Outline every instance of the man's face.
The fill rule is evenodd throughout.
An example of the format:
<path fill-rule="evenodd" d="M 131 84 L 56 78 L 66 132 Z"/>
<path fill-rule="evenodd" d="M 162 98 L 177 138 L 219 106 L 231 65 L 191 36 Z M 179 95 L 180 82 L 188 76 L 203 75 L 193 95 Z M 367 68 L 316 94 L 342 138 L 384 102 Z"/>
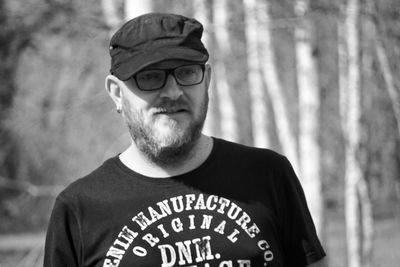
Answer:
<path fill-rule="evenodd" d="M 181 162 L 188 155 L 200 136 L 206 115 L 208 103 L 208 93 L 209 67 L 207 66 L 202 83 L 196 85 L 186 86 L 182 86 L 178 84 L 172 75 L 168 76 L 164 87 L 154 91 L 140 91 L 134 79 L 126 81 L 122 90 L 122 107 L 123 115 L 128 126 L 132 138 L 138 148 L 152 161 L 160 165 L 169 165 Z M 164 61 L 149 66 L 144 69 L 171 69 L 189 63 L 182 61 Z"/>

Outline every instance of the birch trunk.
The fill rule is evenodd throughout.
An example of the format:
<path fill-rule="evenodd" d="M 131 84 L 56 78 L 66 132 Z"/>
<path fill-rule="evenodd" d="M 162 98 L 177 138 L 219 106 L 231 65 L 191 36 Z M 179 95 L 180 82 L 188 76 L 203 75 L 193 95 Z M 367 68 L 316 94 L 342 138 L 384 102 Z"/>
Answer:
<path fill-rule="evenodd" d="M 372 263 L 373 241 L 374 229 L 372 205 L 368 184 L 366 177 L 361 177 L 360 181 L 357 187 L 358 191 L 357 192 L 359 197 L 361 217 L 361 237 L 362 243 L 361 247 L 362 267 L 371 267 Z M 366 87 L 376 86 L 372 79 L 375 77 L 373 52 L 375 51 L 376 43 L 380 40 L 376 40 L 377 36 L 375 23 L 370 16 L 362 16 L 362 39 L 364 50 L 362 54 L 362 68 L 363 66 L 362 76 L 363 84 L 362 88 L 369 89 Z M 364 5 L 365 5 L 364 9 L 367 13 L 372 14 L 374 3 L 370 0 L 366 0 Z M 389 71 L 388 75 L 391 76 L 390 69 L 382 69 L 382 71 Z"/>
<path fill-rule="evenodd" d="M 206 7 L 211 5 L 213 0 L 194 0 L 194 17 L 198 20 L 203 24 L 204 30 L 202 40 L 206 47 L 210 55 L 209 61 L 213 68 L 215 62 L 214 58 L 215 48 L 215 34 L 213 22 L 213 9 Z M 221 136 L 221 124 L 220 126 L 221 117 L 219 107 L 219 100 L 218 95 L 216 91 L 216 79 L 212 74 L 212 79 L 210 85 L 209 92 L 209 101 L 207 117 L 205 122 L 204 129 L 204 133 L 210 135 L 217 136 Z M 215 71 L 212 67 L 213 72 Z"/>
<path fill-rule="evenodd" d="M 313 54 L 311 35 L 313 31 L 311 23 L 305 15 L 308 9 L 309 4 L 309 0 L 297 0 L 295 4 L 295 14 L 303 20 L 294 29 L 297 70 L 297 78 L 299 94 L 299 155 L 300 171 L 301 175 L 300 179 L 306 196 L 309 208 L 311 213 L 318 233 L 321 234 L 322 230 L 323 213 L 323 205 L 321 180 L 320 175 L 320 151 L 318 139 L 319 139 L 319 106 L 320 106 L 317 64 Z"/>
<path fill-rule="evenodd" d="M 226 50 L 229 54 L 225 59 L 227 69 L 229 74 L 228 81 L 229 86 L 232 93 L 232 98 L 234 107 L 241 112 L 236 112 L 237 124 L 241 126 L 237 128 L 238 132 L 238 142 L 246 145 L 250 145 L 254 144 L 252 131 L 253 127 L 251 124 L 251 100 L 247 74 L 248 68 L 248 61 L 246 47 L 247 47 L 246 40 L 245 24 L 243 23 L 245 20 L 245 12 L 243 0 L 238 1 L 227 1 L 226 12 L 228 16 L 226 25 L 228 30 L 230 46 L 230 50 Z"/>
<path fill-rule="evenodd" d="M 133 18 L 152 11 L 152 1 L 150 0 L 125 0 L 124 3 L 125 17 L 125 21 L 127 21 Z"/>
<path fill-rule="evenodd" d="M 346 19 L 345 24 L 347 36 L 346 41 L 348 56 L 347 90 L 342 89 L 341 91 L 345 100 L 341 103 L 347 103 L 345 110 L 346 122 L 344 134 L 346 141 L 346 146 L 345 150 L 346 158 L 345 181 L 345 205 L 346 227 L 347 245 L 348 267 L 361 267 L 361 237 L 359 233 L 360 221 L 360 214 L 358 208 L 359 204 L 359 200 L 357 196 L 357 187 L 362 178 L 361 166 L 357 159 L 357 153 L 360 142 L 360 118 L 361 114 L 360 87 L 360 81 L 359 38 L 358 36 L 359 32 L 358 20 L 359 14 L 359 4 L 358 0 L 348 0 L 346 11 Z"/>
<path fill-rule="evenodd" d="M 260 20 L 259 27 L 259 41 L 261 45 L 259 57 L 262 64 L 262 77 L 266 84 L 268 95 L 272 100 L 272 106 L 277 128 L 278 136 L 283 152 L 290 161 L 297 174 L 299 174 L 299 169 L 296 138 L 290 126 L 289 114 L 283 93 L 283 89 L 280 83 L 275 62 L 274 49 L 272 41 L 272 34 L 270 30 L 269 4 L 268 1 L 262 0 L 258 0 L 259 20 Z"/>
<path fill-rule="evenodd" d="M 391 68 L 390 67 L 389 60 L 386 53 L 381 37 L 376 29 L 376 27 L 372 21 L 373 31 L 375 36 L 374 41 L 375 39 L 375 47 L 378 60 L 384 80 L 392 105 L 397 125 L 398 134 L 400 138 L 400 99 L 399 90 L 395 86 L 395 84 Z"/>
<path fill-rule="evenodd" d="M 252 130 L 254 146 L 266 148 L 269 146 L 269 140 L 267 124 L 267 120 L 268 116 L 267 112 L 265 90 L 262 83 L 261 76 L 261 63 L 259 59 L 260 44 L 259 41 L 259 20 L 260 14 L 257 13 L 261 11 L 257 7 L 257 0 L 245 0 L 244 2 L 246 13 L 246 23 L 247 53 L 249 70 L 248 71 L 248 80 L 251 102 L 251 110 Z"/>
<path fill-rule="evenodd" d="M 221 123 L 222 137 L 232 141 L 236 141 L 239 139 L 238 132 L 237 118 L 236 109 L 234 108 L 232 95 L 227 80 L 227 74 L 226 67 L 224 63 L 224 59 L 231 50 L 229 36 L 227 29 L 227 0 L 214 1 L 214 16 L 213 18 L 215 27 L 216 47 L 218 58 L 215 59 L 215 67 L 214 71 L 216 78 L 216 87 L 218 95 L 221 118 Z"/>
<path fill-rule="evenodd" d="M 105 19 L 107 25 L 110 29 L 110 34 L 113 34 L 116 30 L 122 21 L 122 20 L 118 15 L 117 9 L 114 0 L 102 0 L 102 9 Z"/>

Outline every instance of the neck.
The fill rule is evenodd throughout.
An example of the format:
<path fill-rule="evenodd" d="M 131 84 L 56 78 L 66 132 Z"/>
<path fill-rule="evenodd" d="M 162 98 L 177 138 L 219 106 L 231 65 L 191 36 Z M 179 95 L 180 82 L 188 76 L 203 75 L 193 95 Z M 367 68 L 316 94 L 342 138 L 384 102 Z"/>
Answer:
<path fill-rule="evenodd" d="M 200 166 L 208 157 L 211 152 L 213 144 L 212 137 L 201 135 L 189 153 L 187 157 L 178 162 L 175 162 L 168 165 L 159 165 L 150 160 L 146 155 L 141 152 L 133 141 L 128 149 L 126 150 L 119 156 L 121 161 L 129 168 L 140 174 L 151 177 L 158 178 L 165 178 L 182 174 L 190 171 Z"/>

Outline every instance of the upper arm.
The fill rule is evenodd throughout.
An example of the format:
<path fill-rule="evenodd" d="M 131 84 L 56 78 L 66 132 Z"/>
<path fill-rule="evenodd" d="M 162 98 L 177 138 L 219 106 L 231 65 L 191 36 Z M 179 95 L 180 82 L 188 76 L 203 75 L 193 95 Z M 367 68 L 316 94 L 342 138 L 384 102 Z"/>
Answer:
<path fill-rule="evenodd" d="M 80 240 L 79 227 L 74 213 L 59 197 L 55 202 L 49 223 L 46 236 L 44 259 L 44 267 L 61 266 L 79 266 L 81 250 L 80 247 Z"/>

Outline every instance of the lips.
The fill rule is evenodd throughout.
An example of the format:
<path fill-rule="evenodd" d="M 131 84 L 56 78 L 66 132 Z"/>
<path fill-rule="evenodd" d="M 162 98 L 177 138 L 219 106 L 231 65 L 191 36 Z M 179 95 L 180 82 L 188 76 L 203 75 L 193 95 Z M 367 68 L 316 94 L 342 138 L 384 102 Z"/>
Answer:
<path fill-rule="evenodd" d="M 156 114 L 171 114 L 183 112 L 187 112 L 188 110 L 188 108 L 183 105 L 165 105 L 167 106 L 155 107 L 153 113 Z"/>

